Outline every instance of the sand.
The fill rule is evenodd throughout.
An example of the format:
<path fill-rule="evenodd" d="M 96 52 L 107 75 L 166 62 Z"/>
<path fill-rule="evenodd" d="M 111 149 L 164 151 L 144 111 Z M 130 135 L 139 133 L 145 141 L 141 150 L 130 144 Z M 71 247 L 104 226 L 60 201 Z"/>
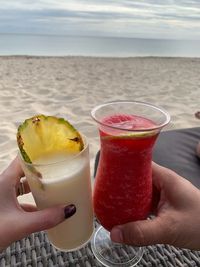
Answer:
<path fill-rule="evenodd" d="M 91 109 L 98 104 L 109 101 L 126 99 L 130 100 L 147 101 L 165 108 L 171 115 L 171 122 L 165 130 L 200 126 L 200 121 L 193 114 L 200 109 L 200 59 L 190 58 L 107 58 L 71 57 L 0 57 L 0 118 L 1 122 L 0 127 L 0 171 L 2 171 L 15 156 L 17 152 L 16 137 L 17 126 L 26 118 L 39 113 L 64 117 L 72 123 L 83 133 L 88 137 L 90 145 L 91 169 L 93 169 L 94 158 L 99 146 L 98 134 L 96 128 L 95 122 L 91 119 L 90 114 Z"/>

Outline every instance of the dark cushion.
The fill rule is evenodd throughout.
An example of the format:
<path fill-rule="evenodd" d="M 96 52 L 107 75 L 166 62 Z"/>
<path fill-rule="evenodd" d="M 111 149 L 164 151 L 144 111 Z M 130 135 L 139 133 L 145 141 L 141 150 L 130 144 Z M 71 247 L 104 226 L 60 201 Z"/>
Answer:
<path fill-rule="evenodd" d="M 173 170 L 182 176 L 189 180 L 196 186 L 200 189 L 200 159 L 196 155 L 196 147 L 200 139 L 200 127 L 195 127 L 197 128 L 192 128 L 176 130 L 161 132 L 157 140 L 153 153 L 153 160 L 157 163 L 161 165 L 169 168 Z M 99 159 L 99 153 L 98 151 L 96 158 L 94 172 L 94 177 L 95 177 Z"/>
<path fill-rule="evenodd" d="M 197 145 L 200 140 L 200 127 L 195 127 L 197 128 L 192 128 L 176 130 L 162 132 L 159 137 L 156 143 L 153 153 L 153 160 L 159 164 L 163 166 L 167 167 L 173 170 L 182 176 L 189 180 L 196 186 L 200 189 L 200 158 L 197 157 L 196 153 L 196 149 Z"/>

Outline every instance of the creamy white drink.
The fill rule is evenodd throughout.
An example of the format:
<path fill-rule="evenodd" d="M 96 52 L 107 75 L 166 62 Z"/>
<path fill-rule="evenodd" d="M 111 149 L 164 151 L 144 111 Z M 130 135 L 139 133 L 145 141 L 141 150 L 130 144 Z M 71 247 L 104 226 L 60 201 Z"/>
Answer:
<path fill-rule="evenodd" d="M 23 168 L 38 208 L 42 209 L 59 204 L 67 205 L 72 204 L 76 206 L 76 212 L 74 215 L 55 227 L 47 231 L 50 242 L 57 248 L 64 251 L 74 250 L 79 248 L 87 243 L 92 235 L 93 231 L 93 217 L 92 198 L 90 174 L 88 144 L 78 155 L 72 156 L 57 155 L 40 158 L 33 162 L 33 164 L 27 164 L 23 161 Z"/>

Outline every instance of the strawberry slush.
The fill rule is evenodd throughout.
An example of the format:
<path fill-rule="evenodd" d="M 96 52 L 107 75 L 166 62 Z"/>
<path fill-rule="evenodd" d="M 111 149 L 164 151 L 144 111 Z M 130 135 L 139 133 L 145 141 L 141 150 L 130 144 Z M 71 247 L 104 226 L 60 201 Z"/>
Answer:
<path fill-rule="evenodd" d="M 153 147 L 159 132 L 151 129 L 158 126 L 151 120 L 138 116 L 132 115 L 118 114 L 111 116 L 105 117 L 101 122 L 104 126 L 101 125 L 99 131 L 100 131 L 101 149 L 99 164 L 95 181 L 94 195 L 93 199 L 94 205 L 94 210 L 97 217 L 102 226 L 108 230 L 111 230 L 113 226 L 147 218 L 151 210 L 152 200 L 152 172 L 151 168 L 152 152 Z M 106 124 L 109 127 L 104 127 Z"/>

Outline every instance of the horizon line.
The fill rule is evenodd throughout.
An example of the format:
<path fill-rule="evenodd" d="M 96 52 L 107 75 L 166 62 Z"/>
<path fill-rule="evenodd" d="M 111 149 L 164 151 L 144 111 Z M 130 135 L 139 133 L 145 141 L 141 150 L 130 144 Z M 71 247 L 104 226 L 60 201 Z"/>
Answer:
<path fill-rule="evenodd" d="M 200 41 L 200 39 L 196 39 L 184 38 L 183 39 L 177 38 L 172 38 L 158 37 L 160 38 L 154 37 L 149 37 L 151 38 L 143 37 L 139 37 L 121 36 L 108 36 L 98 35 L 100 36 L 94 35 L 81 35 L 74 34 L 76 35 L 70 34 L 58 34 L 40 33 L 36 33 L 18 32 L 20 33 L 12 32 L 0 32 L 0 35 L 24 35 L 31 36 L 29 35 L 36 36 L 47 36 L 51 37 L 55 36 L 60 37 L 74 37 L 81 38 L 79 37 L 94 38 L 103 38 L 107 39 L 111 38 L 122 39 L 133 39 L 150 40 L 160 40 L 177 41 Z"/>

